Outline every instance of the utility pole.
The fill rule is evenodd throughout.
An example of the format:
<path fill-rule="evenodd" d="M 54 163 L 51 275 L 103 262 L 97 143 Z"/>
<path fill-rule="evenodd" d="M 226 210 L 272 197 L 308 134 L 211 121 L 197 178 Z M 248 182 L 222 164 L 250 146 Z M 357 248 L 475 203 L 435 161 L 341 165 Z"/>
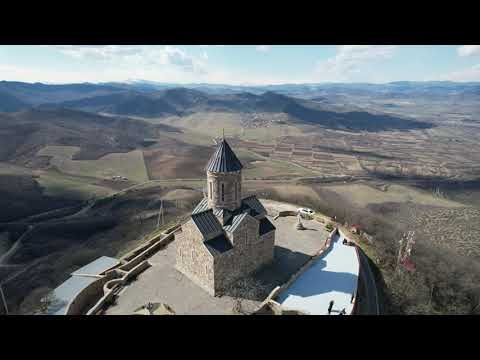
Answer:
<path fill-rule="evenodd" d="M 2 298 L 5 310 L 6 315 L 10 315 L 9 314 L 7 303 L 6 300 L 2 287 L 2 285 L 0 285 L 0 291 Z"/>
<path fill-rule="evenodd" d="M 160 217 L 162 220 L 162 227 L 164 224 L 164 217 L 163 204 L 163 200 L 161 200 L 161 204 L 159 210 L 157 222 L 157 226 L 156 228 L 158 229 L 160 225 Z"/>
<path fill-rule="evenodd" d="M 400 263 L 402 259 L 402 250 L 404 241 L 405 233 L 401 239 L 400 238 L 399 245 L 399 249 L 398 254 L 396 267 L 396 271 L 398 271 Z"/>
<path fill-rule="evenodd" d="M 428 304 L 430 311 L 432 308 L 432 301 L 434 288 L 434 284 L 432 284 L 430 295 L 429 302 L 429 306 Z"/>
<path fill-rule="evenodd" d="M 161 202 L 161 209 L 162 223 L 162 227 L 164 224 L 164 212 L 163 203 L 163 199 Z"/>

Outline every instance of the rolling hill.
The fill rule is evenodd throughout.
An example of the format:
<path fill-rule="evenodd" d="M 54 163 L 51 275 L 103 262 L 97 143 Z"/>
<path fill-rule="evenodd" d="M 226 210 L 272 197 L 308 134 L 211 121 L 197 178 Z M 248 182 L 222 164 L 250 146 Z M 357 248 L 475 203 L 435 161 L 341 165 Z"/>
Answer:
<path fill-rule="evenodd" d="M 28 108 L 30 105 L 20 100 L 16 97 L 8 93 L 0 91 L 0 112 L 14 112 L 23 109 Z"/>
<path fill-rule="evenodd" d="M 46 103 L 57 103 L 70 100 L 80 99 L 86 97 L 98 96 L 126 91 L 124 89 L 115 87 L 108 85 L 91 84 L 87 83 L 81 84 L 63 84 L 59 85 L 38 83 L 31 83 L 4 81 L 0 81 L 0 92 L 13 96 L 20 101 L 30 106 L 34 106 Z"/>
<path fill-rule="evenodd" d="M 283 113 L 289 116 L 292 121 L 318 125 L 327 128 L 371 131 L 417 129 L 430 128 L 431 124 L 405 118 L 398 115 L 374 114 L 355 107 L 355 102 L 347 96 L 375 96 L 381 98 L 398 98 L 416 96 L 440 97 L 445 96 L 478 96 L 479 86 L 475 83 L 462 84 L 445 82 L 418 83 L 404 82 L 385 84 L 297 84 L 248 87 L 223 85 L 191 84 L 179 87 L 174 84 L 163 84 L 139 81 L 127 83 L 86 84 L 71 84 L 57 85 L 0 81 L 0 111 L 12 112 L 37 106 L 41 109 L 66 108 L 96 113 L 103 113 L 150 118 L 170 116 L 183 116 L 198 112 Z"/>
<path fill-rule="evenodd" d="M 81 150 L 75 155 L 75 159 L 95 159 L 108 153 L 115 152 L 127 152 L 141 145 L 145 138 L 157 137 L 158 127 L 139 120 L 117 117 L 108 117 L 80 111 L 62 108 L 52 109 L 30 109 L 8 114 L 0 112 L 0 133 L 2 137 L 2 145 L 0 149 L 0 161 L 10 161 L 24 164 L 32 159 L 39 150 L 48 145 L 80 146 Z"/>
<path fill-rule="evenodd" d="M 422 129 L 432 127 L 429 123 L 383 114 L 374 114 L 363 111 L 356 111 L 346 112 L 326 107 L 318 102 L 295 98 L 269 91 L 259 95 L 244 92 L 235 94 L 211 95 L 196 90 L 183 88 L 175 88 L 152 93 L 130 92 L 119 94 L 92 97 L 59 103 L 60 106 L 86 111 L 101 112 L 122 115 L 148 117 L 175 116 L 183 116 L 198 112 L 227 112 L 250 113 L 260 112 L 265 113 L 285 113 L 295 122 L 300 122 L 318 125 L 327 128 L 372 131 L 391 130 Z"/>

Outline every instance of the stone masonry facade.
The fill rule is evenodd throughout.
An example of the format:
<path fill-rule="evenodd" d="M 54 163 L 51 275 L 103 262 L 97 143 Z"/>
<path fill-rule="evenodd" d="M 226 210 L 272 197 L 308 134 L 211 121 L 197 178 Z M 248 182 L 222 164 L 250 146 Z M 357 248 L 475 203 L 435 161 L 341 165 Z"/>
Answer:
<path fill-rule="evenodd" d="M 176 237 L 176 269 L 182 273 L 213 296 L 222 292 L 237 280 L 247 276 L 273 261 L 274 256 L 275 228 L 266 216 L 266 210 L 257 198 L 253 196 L 242 198 L 241 169 L 241 164 L 224 138 L 207 165 L 207 182 L 208 194 L 195 208 L 190 218 L 182 227 L 182 231 Z"/>
<path fill-rule="evenodd" d="M 188 222 L 182 226 L 182 232 L 176 235 L 176 268 L 182 273 L 192 280 L 209 293 L 214 296 L 212 289 L 214 289 L 214 277 L 213 256 L 203 244 L 203 239 L 202 235 L 191 222 Z"/>
<path fill-rule="evenodd" d="M 241 203 L 241 171 L 228 173 L 219 173 L 207 172 L 208 203 L 211 208 L 220 207 L 232 210 L 237 209 Z"/>

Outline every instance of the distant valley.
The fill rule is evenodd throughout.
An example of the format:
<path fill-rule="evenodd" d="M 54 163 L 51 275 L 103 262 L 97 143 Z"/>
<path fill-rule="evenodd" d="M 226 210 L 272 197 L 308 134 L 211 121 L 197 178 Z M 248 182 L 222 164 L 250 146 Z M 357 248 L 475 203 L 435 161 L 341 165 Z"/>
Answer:
<path fill-rule="evenodd" d="M 5 289 L 10 294 L 11 308 L 20 313 L 32 312 L 40 298 L 66 278 L 68 273 L 101 254 L 116 256 L 130 249 L 155 228 L 160 201 L 164 199 L 169 221 L 185 215 L 203 195 L 204 166 L 223 131 L 244 165 L 246 192 L 309 206 L 348 220 L 365 224 L 381 238 L 389 239 L 406 228 L 415 228 L 427 250 L 418 259 L 419 264 L 431 253 L 430 244 L 437 244 L 455 259 L 459 255 L 476 260 L 480 254 L 479 228 L 472 227 L 472 234 L 461 241 L 454 234 L 465 227 L 465 217 L 476 219 L 480 205 L 480 145 L 478 138 L 480 127 L 480 83 L 424 82 L 399 82 L 387 84 L 301 84 L 261 86 L 240 86 L 201 84 L 163 84 L 139 80 L 122 83 L 50 85 L 0 81 L 0 257 L 0 282 L 8 280 Z M 33 225 L 37 230 L 22 237 Z M 444 225 L 452 218 L 452 227 Z M 424 220 L 434 225 L 425 227 Z"/>

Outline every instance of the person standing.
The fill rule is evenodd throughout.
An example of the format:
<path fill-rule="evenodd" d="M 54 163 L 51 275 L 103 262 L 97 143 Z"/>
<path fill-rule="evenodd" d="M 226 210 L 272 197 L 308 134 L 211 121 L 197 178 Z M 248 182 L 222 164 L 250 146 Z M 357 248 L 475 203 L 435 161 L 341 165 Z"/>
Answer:
<path fill-rule="evenodd" d="M 330 301 L 328 309 L 328 313 L 330 316 L 334 302 L 333 300 L 331 301 Z"/>

